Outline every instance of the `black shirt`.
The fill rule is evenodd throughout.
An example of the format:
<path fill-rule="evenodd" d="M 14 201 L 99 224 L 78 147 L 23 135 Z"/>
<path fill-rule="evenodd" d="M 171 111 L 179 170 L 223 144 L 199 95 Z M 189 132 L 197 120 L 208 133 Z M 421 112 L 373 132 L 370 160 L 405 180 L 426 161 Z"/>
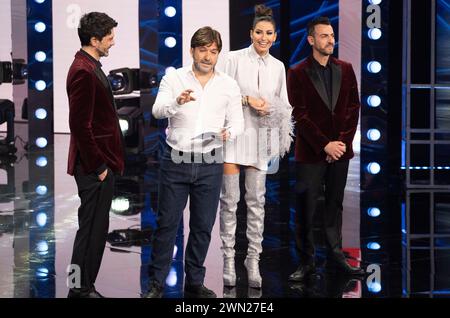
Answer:
<path fill-rule="evenodd" d="M 313 59 L 314 63 L 313 64 L 318 74 L 320 79 L 324 86 L 326 90 L 329 101 L 328 102 L 331 106 L 332 100 L 332 72 L 330 64 L 330 60 L 328 60 L 327 64 L 323 67 L 314 57 Z"/>

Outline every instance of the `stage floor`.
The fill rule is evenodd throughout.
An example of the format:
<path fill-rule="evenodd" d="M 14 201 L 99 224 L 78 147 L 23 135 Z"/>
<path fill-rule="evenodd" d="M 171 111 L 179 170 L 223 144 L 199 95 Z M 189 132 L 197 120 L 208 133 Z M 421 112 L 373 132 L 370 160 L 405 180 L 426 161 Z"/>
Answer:
<path fill-rule="evenodd" d="M 435 195 L 428 192 L 418 195 L 396 189 L 387 189 L 382 200 L 387 207 L 377 219 L 366 216 L 367 195 L 359 191 L 359 162 L 356 158 L 351 164 L 344 208 L 343 245 L 352 262 L 368 270 L 372 275 L 360 280 L 338 274 L 328 270 L 325 265 L 324 249 L 320 245 L 320 226 L 316 234 L 319 247 L 317 253 L 318 275 L 307 284 L 291 284 L 286 280 L 298 265 L 293 234 L 295 203 L 295 165 L 293 161 L 284 161 L 278 174 L 269 176 L 267 183 L 265 231 L 260 266 L 264 286 L 260 290 L 247 287 L 246 271 L 243 265 L 247 244 L 245 233 L 245 205 L 242 199 L 239 205 L 238 216 L 236 269 L 238 275 L 237 288 L 223 288 L 221 244 L 218 232 L 219 222 L 216 221 L 206 263 L 205 285 L 215 291 L 219 297 L 259 298 L 300 297 L 364 298 L 391 297 L 448 297 L 450 293 L 450 257 L 449 244 L 450 222 L 449 193 L 444 190 L 437 194 L 440 204 L 432 213 L 433 217 L 428 217 L 429 197 Z M 36 163 L 20 148 L 12 166 L 3 159 L 0 174 L 0 297 L 19 297 L 58 298 L 67 296 L 66 269 L 70 261 L 74 237 L 77 230 L 77 211 L 79 200 L 74 179 L 65 173 L 69 135 L 55 135 L 54 151 L 40 154 L 47 157 L 47 165 L 54 166 L 54 175 L 46 175 L 47 194 L 28 185 L 37 184 Z M 145 169 L 133 164 L 127 171 L 126 175 L 118 179 L 115 199 L 110 214 L 110 234 L 96 286 L 101 293 L 108 297 L 138 298 L 148 287 L 147 267 L 151 250 L 150 237 L 155 225 L 155 214 L 157 203 L 158 164 L 152 164 Z M 165 297 L 178 298 L 183 297 L 183 248 L 187 239 L 187 226 L 180 229 L 171 270 L 166 282 Z M 425 222 L 425 226 L 413 225 L 412 215 Z M 188 225 L 189 213 L 186 209 L 182 223 Z M 368 249 L 370 242 L 379 244 L 379 249 Z M 411 237 L 412 231 L 423 235 Z"/>

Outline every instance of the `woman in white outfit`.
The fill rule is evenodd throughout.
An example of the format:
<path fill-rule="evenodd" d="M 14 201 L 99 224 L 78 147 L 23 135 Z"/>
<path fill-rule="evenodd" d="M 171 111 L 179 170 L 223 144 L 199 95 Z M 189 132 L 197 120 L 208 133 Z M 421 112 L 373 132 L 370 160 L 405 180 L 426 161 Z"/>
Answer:
<path fill-rule="evenodd" d="M 235 258 L 235 249 L 236 215 L 237 205 L 240 199 L 239 178 L 241 167 L 245 168 L 245 199 L 247 207 L 247 233 L 248 245 L 247 256 L 244 263 L 248 274 L 248 283 L 250 287 L 261 288 L 262 280 L 259 270 L 259 259 L 262 248 L 264 222 L 265 188 L 266 176 L 269 161 L 287 152 L 292 139 L 291 107 L 288 100 L 285 69 L 283 63 L 269 54 L 269 50 L 276 39 L 276 24 L 272 15 L 272 10 L 262 5 L 256 5 L 255 10 L 255 16 L 250 35 L 252 44 L 247 48 L 229 53 L 225 72 L 237 81 L 241 89 L 243 109 L 245 124 L 245 132 L 233 141 L 226 144 L 224 158 L 224 174 L 220 204 L 220 232 L 224 261 L 223 281 L 225 286 L 236 286 Z M 271 144 L 268 140 L 275 141 Z"/>

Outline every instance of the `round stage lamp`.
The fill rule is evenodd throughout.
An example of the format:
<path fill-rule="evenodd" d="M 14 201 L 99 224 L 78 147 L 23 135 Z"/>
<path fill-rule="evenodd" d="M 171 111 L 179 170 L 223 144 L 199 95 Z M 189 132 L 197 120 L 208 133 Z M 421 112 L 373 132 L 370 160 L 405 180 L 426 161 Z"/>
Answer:
<path fill-rule="evenodd" d="M 376 40 L 380 39 L 382 35 L 382 31 L 380 29 L 376 28 L 370 28 L 368 32 L 368 37 L 372 40 Z"/>
<path fill-rule="evenodd" d="M 38 91 L 42 91 L 46 89 L 46 85 L 45 81 L 41 80 L 39 80 L 35 83 L 35 87 Z"/>
<path fill-rule="evenodd" d="M 368 286 L 368 290 L 373 293 L 377 293 L 381 291 L 382 287 L 381 289 L 381 284 L 377 282 L 371 282 L 366 286 Z"/>
<path fill-rule="evenodd" d="M 367 104 L 371 107 L 377 107 L 381 105 L 381 98 L 377 95 L 370 95 L 372 96 L 368 96 L 367 100 Z"/>
<path fill-rule="evenodd" d="M 376 207 L 370 207 L 369 209 L 368 207 L 367 213 L 369 216 L 374 217 L 378 217 L 381 213 L 380 209 Z"/>
<path fill-rule="evenodd" d="M 39 32 L 40 33 L 44 32 L 46 30 L 46 26 L 45 23 L 41 22 L 37 22 L 34 26 L 35 31 Z"/>
<path fill-rule="evenodd" d="M 39 278 L 47 278 L 49 273 L 49 270 L 47 268 L 43 267 L 36 269 L 36 276 Z"/>
<path fill-rule="evenodd" d="M 374 5 L 378 5 L 381 4 L 382 0 L 369 0 L 369 4 L 370 3 Z"/>
<path fill-rule="evenodd" d="M 40 148 L 44 148 L 46 147 L 48 143 L 46 138 L 42 137 L 40 137 L 36 139 L 36 145 Z"/>
<path fill-rule="evenodd" d="M 367 244 L 367 248 L 371 250 L 379 250 L 381 247 L 379 243 L 375 242 L 370 242 Z"/>
<path fill-rule="evenodd" d="M 36 165 L 40 167 L 44 167 L 47 166 L 48 162 L 47 158 L 45 156 L 41 156 L 36 159 Z"/>
<path fill-rule="evenodd" d="M 42 120 L 46 118 L 47 116 L 47 112 L 46 110 L 42 108 L 37 108 L 39 109 L 36 109 L 35 113 L 35 117 Z"/>
<path fill-rule="evenodd" d="M 377 129 L 369 129 L 367 132 L 367 138 L 371 141 L 378 141 L 381 137 L 381 132 Z"/>
<path fill-rule="evenodd" d="M 35 53 L 35 60 L 39 62 L 44 62 L 46 59 L 46 53 L 42 51 L 39 51 Z"/>
<path fill-rule="evenodd" d="M 169 37 L 165 38 L 164 42 L 166 46 L 166 47 L 171 48 L 175 47 L 177 43 L 176 39 L 173 37 Z"/>
<path fill-rule="evenodd" d="M 46 194 L 48 190 L 46 186 L 44 185 L 40 185 L 36 187 L 36 193 L 40 195 L 44 195 Z"/>
<path fill-rule="evenodd" d="M 171 18 L 175 16 L 177 11 L 176 10 L 173 6 L 169 6 L 165 8 L 164 12 L 167 17 Z"/>
<path fill-rule="evenodd" d="M 382 68 L 382 65 L 377 61 L 372 61 L 367 64 L 367 68 L 370 73 L 376 74 L 380 72 Z"/>
<path fill-rule="evenodd" d="M 381 170 L 381 166 L 377 163 L 376 162 L 372 162 L 368 164 L 366 168 L 369 173 L 373 175 L 374 175 L 378 174 Z"/>
<path fill-rule="evenodd" d="M 44 227 L 46 225 L 47 221 L 47 214 L 43 212 L 41 212 L 36 215 L 36 222 L 40 227 Z"/>

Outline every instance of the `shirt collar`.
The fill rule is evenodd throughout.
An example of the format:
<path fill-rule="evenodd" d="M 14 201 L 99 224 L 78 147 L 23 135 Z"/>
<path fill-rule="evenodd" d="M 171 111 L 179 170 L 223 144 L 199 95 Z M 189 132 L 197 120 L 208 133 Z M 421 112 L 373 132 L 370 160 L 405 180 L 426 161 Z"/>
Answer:
<path fill-rule="evenodd" d="M 329 58 L 327 64 L 325 66 L 321 65 L 312 55 L 312 58 L 314 66 L 321 68 L 329 68 L 331 63 L 331 58 Z"/>
<path fill-rule="evenodd" d="M 97 67 L 101 68 L 102 66 L 101 62 L 97 60 L 84 50 L 82 49 L 80 49 L 81 54 L 82 54 L 91 60 Z"/>
<path fill-rule="evenodd" d="M 251 44 L 249 48 L 249 54 L 250 58 L 255 60 L 256 61 L 262 61 L 266 66 L 270 57 L 270 53 L 269 52 L 264 56 L 261 57 L 256 51 L 253 44 Z"/>
<path fill-rule="evenodd" d="M 185 72 L 191 76 L 195 78 L 195 74 L 193 70 L 193 64 L 192 62 L 189 66 L 185 67 Z M 214 69 L 214 77 L 222 75 L 221 74 L 221 72 L 217 70 L 217 64 L 216 67 Z"/>

